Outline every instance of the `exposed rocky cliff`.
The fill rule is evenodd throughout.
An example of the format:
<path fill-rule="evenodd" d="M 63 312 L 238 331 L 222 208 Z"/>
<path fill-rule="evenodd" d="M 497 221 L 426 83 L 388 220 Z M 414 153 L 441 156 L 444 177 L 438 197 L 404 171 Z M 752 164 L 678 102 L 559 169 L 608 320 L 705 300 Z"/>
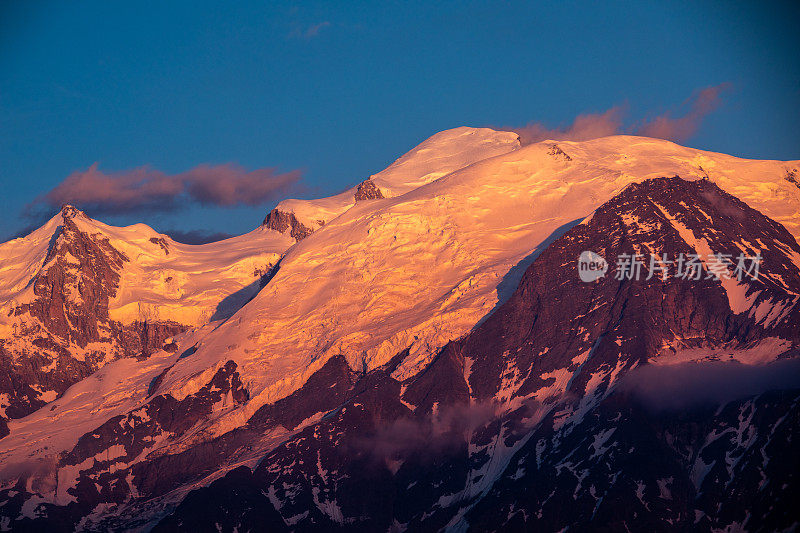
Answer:
<path fill-rule="evenodd" d="M 297 241 L 304 239 L 314 231 L 298 221 L 294 213 L 281 211 L 277 208 L 269 212 L 262 224 L 265 227 L 283 233 L 289 231 L 290 236 Z"/>
<path fill-rule="evenodd" d="M 122 357 L 146 357 L 163 346 L 164 340 L 186 329 L 184 325 L 169 321 L 140 321 L 124 325 L 109 318 L 109 302 L 116 294 L 120 280 L 120 272 L 129 257 L 113 247 L 106 238 L 81 231 L 75 223 L 75 217 L 86 216 L 70 205 L 61 210 L 61 223 L 55 230 L 41 268 L 29 282 L 30 296 L 9 310 L 14 322 L 5 338 L 0 339 L 0 394 L 5 395 L 5 417 L 20 418 L 53 400 L 70 386 L 109 362 Z"/>
<path fill-rule="evenodd" d="M 385 198 L 380 190 L 371 179 L 367 179 L 358 184 L 354 197 L 356 202 L 364 200 L 379 199 Z"/>

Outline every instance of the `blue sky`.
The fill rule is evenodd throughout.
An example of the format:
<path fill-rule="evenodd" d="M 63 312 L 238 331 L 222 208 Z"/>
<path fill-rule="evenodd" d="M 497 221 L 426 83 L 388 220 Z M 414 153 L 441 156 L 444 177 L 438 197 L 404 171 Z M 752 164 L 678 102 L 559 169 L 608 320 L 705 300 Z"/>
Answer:
<path fill-rule="evenodd" d="M 401 3 L 149 2 L 47 2 L 35 1 L 0 3 L 0 210 L 0 240 L 39 220 L 24 216 L 26 207 L 75 172 L 95 165 L 111 174 L 146 166 L 169 177 L 200 165 L 235 164 L 242 172 L 274 167 L 277 173 L 301 171 L 295 189 L 283 189 L 253 205 L 205 206 L 192 197 L 167 209 L 102 213 L 98 218 L 117 225 L 143 221 L 160 230 L 241 233 L 255 227 L 283 194 L 310 197 L 335 193 L 384 168 L 403 152 L 435 132 L 457 126 L 520 126 L 537 121 L 551 127 L 567 126 L 580 113 L 599 113 L 621 104 L 630 123 L 667 112 L 680 113 L 687 98 L 702 88 L 728 83 L 717 109 L 706 116 L 687 145 L 751 158 L 800 159 L 800 8 L 790 3 L 700 2 L 405 2 Z"/>

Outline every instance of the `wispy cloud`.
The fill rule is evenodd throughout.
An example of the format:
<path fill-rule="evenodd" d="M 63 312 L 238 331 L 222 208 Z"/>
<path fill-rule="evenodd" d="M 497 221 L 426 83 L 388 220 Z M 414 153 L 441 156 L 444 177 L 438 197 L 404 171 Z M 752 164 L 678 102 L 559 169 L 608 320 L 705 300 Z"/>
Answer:
<path fill-rule="evenodd" d="M 569 126 L 551 129 L 540 123 L 531 123 L 521 128 L 513 128 L 513 130 L 520 135 L 520 139 L 523 144 L 528 144 L 545 140 L 565 140 L 582 141 L 621 133 L 623 110 L 621 106 L 616 106 L 602 113 L 590 114 L 584 114 L 577 116 Z"/>
<path fill-rule="evenodd" d="M 318 36 L 324 29 L 331 26 L 331 21 L 323 21 L 304 28 L 298 28 L 294 30 L 290 33 L 290 37 L 307 39 L 311 39 Z"/>
<path fill-rule="evenodd" d="M 629 373 L 620 384 L 620 390 L 628 392 L 638 398 L 647 406 L 655 410 L 679 410 L 700 405 L 715 405 L 773 390 L 791 389 L 800 387 L 800 359 L 786 359 L 763 365 L 747 365 L 736 362 L 709 362 L 680 364 L 665 366 L 645 365 Z"/>
<path fill-rule="evenodd" d="M 141 167 L 126 171 L 107 173 L 100 170 L 96 162 L 86 170 L 73 172 L 56 187 L 39 197 L 26 207 L 26 214 L 35 218 L 43 211 L 50 211 L 66 203 L 73 204 L 94 214 L 113 214 L 139 212 L 158 212 L 173 211 L 192 204 L 223 207 L 254 206 L 270 202 L 285 194 L 298 182 L 300 175 L 299 171 L 278 174 L 274 168 L 265 168 L 249 171 L 235 164 L 215 165 L 201 165 L 181 173 L 170 175 L 158 170 L 147 167 Z"/>
<path fill-rule="evenodd" d="M 702 89 L 695 95 L 683 104 L 689 106 L 689 110 L 684 116 L 677 118 L 672 118 L 672 113 L 668 112 L 651 120 L 645 122 L 636 130 L 638 135 L 679 141 L 684 141 L 694 136 L 705 117 L 716 109 L 721 103 L 721 93 L 729 89 L 730 84 L 726 83 L 719 85 Z"/>
<path fill-rule="evenodd" d="M 410 453 L 428 455 L 445 453 L 458 447 L 463 441 L 465 432 L 473 431 L 495 418 L 495 405 L 488 403 L 462 404 L 447 405 L 434 414 L 423 415 L 418 417 L 402 417 L 387 423 L 377 425 L 374 432 L 358 439 L 353 443 L 359 451 L 366 451 L 375 459 L 389 461 Z"/>
<path fill-rule="evenodd" d="M 730 86 L 729 82 L 701 89 L 683 103 L 681 108 L 688 109 L 684 115 L 676 117 L 676 111 L 668 111 L 652 118 L 639 120 L 628 126 L 624 125 L 628 106 L 621 105 L 615 106 L 602 113 L 590 113 L 577 116 L 572 123 L 564 127 L 550 128 L 541 123 L 535 122 L 519 128 L 506 128 L 518 133 L 523 144 L 528 144 L 545 140 L 567 140 L 582 141 L 617 134 L 632 134 L 683 142 L 695 135 L 705 117 L 719 107 L 722 101 L 721 96 Z"/>

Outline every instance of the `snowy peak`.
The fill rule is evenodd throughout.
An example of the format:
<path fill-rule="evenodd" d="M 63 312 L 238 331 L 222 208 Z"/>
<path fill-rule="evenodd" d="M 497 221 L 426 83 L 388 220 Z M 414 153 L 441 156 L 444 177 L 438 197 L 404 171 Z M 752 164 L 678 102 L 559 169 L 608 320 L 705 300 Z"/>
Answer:
<path fill-rule="evenodd" d="M 72 218 L 81 217 L 88 218 L 84 212 L 69 204 L 64 204 L 61 209 L 60 214 L 63 220 L 74 219 Z"/>
<path fill-rule="evenodd" d="M 126 324 L 146 320 L 172 321 L 188 325 L 200 325 L 227 316 L 257 291 L 262 274 L 269 271 L 293 242 L 292 238 L 266 227 L 260 227 L 247 234 L 216 242 L 200 245 L 189 245 L 177 242 L 144 224 L 119 227 L 108 225 L 89 217 L 74 206 L 66 205 L 41 228 L 24 237 L 0 244 L 0 268 L 5 274 L 0 279 L 0 307 L 15 302 L 28 301 L 32 296 L 30 289 L 37 274 L 58 253 L 69 255 L 71 249 L 89 243 L 100 243 L 112 256 L 116 253 L 125 258 L 122 266 L 110 257 L 109 262 L 119 274 L 118 287 L 111 295 L 109 310 L 112 319 Z"/>
<path fill-rule="evenodd" d="M 331 197 L 313 200 L 290 199 L 282 201 L 268 216 L 263 224 L 280 232 L 287 232 L 299 241 L 351 208 L 356 202 L 367 199 L 379 199 L 399 196 L 479 161 L 511 152 L 520 147 L 519 137 L 516 133 L 497 131 L 486 128 L 460 127 L 435 134 L 399 158 L 386 169 L 361 182 L 357 186 Z"/>
<path fill-rule="evenodd" d="M 146 357 L 163 346 L 163 340 L 187 328 L 179 324 L 168 322 L 121 324 L 112 320 L 109 314 L 110 303 L 117 294 L 129 257 L 113 246 L 105 235 L 85 231 L 95 223 L 75 208 L 67 208 L 54 218 L 61 218 L 61 224 L 52 228 L 48 240 L 35 232 L 21 241 L 42 241 L 42 245 L 33 247 L 41 256 L 34 260 L 35 268 L 17 267 L 16 272 L 31 275 L 18 277 L 19 284 L 11 299 L 0 303 L 0 344 L 4 357 L 0 362 L 6 374 L 14 377 L 0 382 L 0 395 L 6 403 L 0 416 L 21 417 L 53 400 L 71 385 L 119 357 Z M 14 251 L 20 242 L 4 244 Z M 13 258 L 6 258 L 14 271 Z"/>
<path fill-rule="evenodd" d="M 443 131 L 432 136 L 399 158 L 386 169 L 371 177 L 377 187 L 381 189 L 388 197 L 397 196 L 438 179 L 448 174 L 482 160 L 511 152 L 520 148 L 519 136 L 515 133 L 494 130 L 487 128 L 461 127 Z"/>
<path fill-rule="evenodd" d="M 0 369 L 13 378 L 0 381 L 0 420 L 22 417 L 62 394 L 68 387 L 115 360 L 126 357 L 146 358 L 163 347 L 165 340 L 192 327 L 227 318 L 258 291 L 292 241 L 274 231 L 259 228 L 245 235 L 201 246 L 182 245 L 142 224 L 117 228 L 92 219 L 72 205 L 65 205 L 52 219 L 27 236 L 0 244 L 0 350 Z"/>
<path fill-rule="evenodd" d="M 352 188 L 332 197 L 312 200 L 289 199 L 281 201 L 265 221 L 265 225 L 299 240 L 304 238 L 352 208 L 360 198 L 394 198 L 428 186 L 435 186 L 445 178 L 452 181 L 451 174 L 463 175 L 472 165 L 483 165 L 486 179 L 498 179 L 512 173 L 525 173 L 558 176 L 559 188 L 567 184 L 577 188 L 586 183 L 580 176 L 590 179 L 600 178 L 599 191 L 589 196 L 607 199 L 629 182 L 669 175 L 679 175 L 687 179 L 709 179 L 784 225 L 796 236 L 800 236 L 800 189 L 793 180 L 791 172 L 800 162 L 756 161 L 684 147 L 666 140 L 624 135 L 618 135 L 580 142 L 547 140 L 522 147 L 517 134 L 482 128 L 461 127 L 435 134 L 399 158 L 388 167 Z M 616 189 L 605 190 L 608 185 L 617 185 Z"/>
<path fill-rule="evenodd" d="M 81 211 L 70 205 L 64 205 L 61 210 L 42 226 L 26 236 L 0 244 L 0 267 L 5 275 L 0 278 L 0 306 L 11 300 L 25 300 L 31 296 L 30 291 L 34 279 L 41 274 L 41 270 L 49 264 L 56 256 L 68 253 L 71 248 L 87 246 L 88 240 L 95 240 L 90 236 L 92 227 L 97 224 Z"/>

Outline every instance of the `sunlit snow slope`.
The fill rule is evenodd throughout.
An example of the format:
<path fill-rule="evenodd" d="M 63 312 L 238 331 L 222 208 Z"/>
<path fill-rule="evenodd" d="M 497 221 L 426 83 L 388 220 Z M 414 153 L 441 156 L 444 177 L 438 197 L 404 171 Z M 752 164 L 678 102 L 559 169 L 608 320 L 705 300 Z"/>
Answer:
<path fill-rule="evenodd" d="M 4 418 L 19 419 L 63 394 L 65 389 L 113 360 L 125 357 L 149 357 L 180 331 L 226 319 L 255 294 L 273 274 L 283 253 L 307 230 L 288 218 L 292 231 L 284 231 L 285 214 L 278 213 L 271 226 L 265 224 L 247 234 L 211 244 L 195 246 L 178 243 L 143 224 L 120 228 L 97 222 L 70 205 L 29 236 L 0 244 L 0 368 L 6 377 L 0 380 L 0 437 L 6 432 Z M 337 200 L 340 196 L 297 204 L 313 207 L 315 219 L 330 220 L 359 201 L 379 198 L 410 189 L 479 160 L 520 147 L 517 134 L 472 128 L 460 128 L 438 134 L 417 146 L 374 180 L 367 180 L 349 192 L 345 203 Z M 170 353 L 177 349 L 176 343 L 167 342 Z M 201 329 L 190 336 L 204 335 Z M 386 190 L 377 189 L 378 181 Z"/>
<path fill-rule="evenodd" d="M 378 189 L 383 197 L 392 197 L 400 195 L 478 161 L 515 150 L 520 147 L 519 135 L 509 132 L 500 132 L 485 128 L 460 127 L 435 134 L 399 158 L 387 168 L 369 178 Z M 355 204 L 357 186 L 337 195 L 327 198 L 312 200 L 291 199 L 280 202 L 276 208 L 280 212 L 293 214 L 300 223 L 311 230 L 315 230 L 347 210 Z"/>

